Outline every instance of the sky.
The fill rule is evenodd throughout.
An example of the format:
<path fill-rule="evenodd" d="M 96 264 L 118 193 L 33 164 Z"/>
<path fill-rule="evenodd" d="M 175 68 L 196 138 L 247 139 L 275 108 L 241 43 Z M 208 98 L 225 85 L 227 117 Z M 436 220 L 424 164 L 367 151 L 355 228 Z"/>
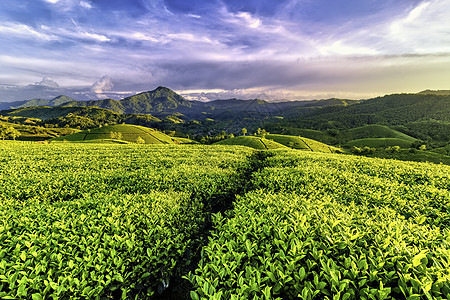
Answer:
<path fill-rule="evenodd" d="M 63 93 L 81 100 L 111 97 L 118 98 L 163 86 L 169 87 L 190 99 L 210 100 L 223 98 L 314 99 L 334 97 L 360 99 L 401 92 L 413 93 L 426 89 L 450 89 L 450 0 L 188 0 L 2 0 L 0 12 L 0 101 L 12 101 L 36 98 L 50 98 Z"/>

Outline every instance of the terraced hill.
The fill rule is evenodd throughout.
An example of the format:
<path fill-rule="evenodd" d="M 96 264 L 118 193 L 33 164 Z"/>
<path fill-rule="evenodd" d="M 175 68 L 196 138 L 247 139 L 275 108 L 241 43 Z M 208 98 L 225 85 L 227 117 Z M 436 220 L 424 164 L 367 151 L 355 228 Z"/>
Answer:
<path fill-rule="evenodd" d="M 238 145 L 250 147 L 255 149 L 264 150 L 276 149 L 283 148 L 287 148 L 287 147 L 281 144 L 268 139 L 263 138 L 254 136 L 241 136 L 237 137 L 231 138 L 215 143 L 217 145 Z"/>
<path fill-rule="evenodd" d="M 339 149 L 336 148 L 317 141 L 299 136 L 282 135 L 276 134 L 269 134 L 265 136 L 268 139 L 289 147 L 294 149 L 305 150 L 315 152 L 319 152 L 332 153 L 339 152 Z"/>
<path fill-rule="evenodd" d="M 343 134 L 344 138 L 349 141 L 351 140 L 371 138 L 392 138 L 401 139 L 408 142 L 412 143 L 418 140 L 417 139 L 408 135 L 393 129 L 389 128 L 388 126 L 378 125 L 368 125 L 355 128 L 344 131 Z"/>
<path fill-rule="evenodd" d="M 134 125 L 127 125 L 124 124 L 120 125 L 113 125 L 92 129 L 61 137 L 51 139 L 51 141 L 63 141 L 63 140 L 71 142 L 112 142 L 123 141 L 137 143 L 139 138 L 143 140 L 145 144 L 175 144 L 174 140 L 169 136 L 163 133 L 150 128 Z"/>

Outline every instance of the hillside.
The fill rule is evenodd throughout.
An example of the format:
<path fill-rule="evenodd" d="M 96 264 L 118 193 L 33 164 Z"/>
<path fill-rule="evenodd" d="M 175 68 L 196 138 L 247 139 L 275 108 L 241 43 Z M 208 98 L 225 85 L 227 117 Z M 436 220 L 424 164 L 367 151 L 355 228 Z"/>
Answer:
<path fill-rule="evenodd" d="M 134 143 L 139 143 L 138 139 L 142 139 L 141 143 L 150 144 L 175 144 L 174 140 L 169 136 L 163 133 L 150 128 L 134 125 L 109 125 L 111 126 L 106 126 L 83 131 L 69 135 L 52 139 L 50 141 L 86 142 L 98 142 L 116 140 Z"/>
<path fill-rule="evenodd" d="M 42 141 L 61 136 L 72 134 L 79 131 L 79 130 L 71 128 L 48 128 L 36 125 L 39 120 L 32 119 L 28 119 L 22 120 L 24 124 L 18 124 L 10 122 L 16 120 L 20 117 L 0 117 L 0 124 L 7 126 L 11 126 L 21 134 L 15 140 L 22 141 Z"/>
<path fill-rule="evenodd" d="M 315 152 L 320 152 L 331 153 L 340 152 L 337 148 L 329 146 L 323 143 L 310 139 L 299 136 L 280 135 L 274 134 L 266 134 L 265 138 L 276 142 L 294 149 L 305 150 Z"/>
<path fill-rule="evenodd" d="M 350 129 L 342 132 L 341 137 L 342 138 L 348 141 L 365 138 L 394 138 L 401 139 L 412 143 L 418 140 L 417 139 L 396 130 L 392 129 L 387 126 L 379 125 L 367 125 L 359 127 Z"/>
<path fill-rule="evenodd" d="M 215 143 L 215 145 L 237 145 L 244 146 L 260 150 L 267 150 L 274 149 L 287 148 L 287 147 L 279 143 L 264 138 L 252 136 L 241 136 L 237 137 L 226 139 L 222 141 Z"/>
<path fill-rule="evenodd" d="M 450 96 L 444 95 L 420 94 L 394 94 L 363 101 L 354 105 L 346 106 L 324 107 L 301 117 L 290 117 L 276 123 L 267 124 L 268 130 L 272 132 L 281 132 L 283 128 L 304 128 L 325 131 L 333 130 L 341 131 L 367 125 L 379 124 L 388 126 L 404 133 L 414 138 L 425 140 L 434 140 L 440 142 L 444 142 L 450 133 Z M 439 130 L 435 130 L 438 126 Z"/>

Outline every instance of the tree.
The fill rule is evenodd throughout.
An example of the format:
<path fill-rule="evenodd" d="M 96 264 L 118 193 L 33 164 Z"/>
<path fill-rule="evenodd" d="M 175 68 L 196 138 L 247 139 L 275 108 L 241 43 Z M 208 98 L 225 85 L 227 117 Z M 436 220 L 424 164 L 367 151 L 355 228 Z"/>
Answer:
<path fill-rule="evenodd" d="M 244 137 L 247 133 L 247 129 L 246 128 L 242 128 L 241 131 L 242 135 L 244 135 Z"/>
<path fill-rule="evenodd" d="M 139 144 L 145 144 L 145 140 L 141 137 L 139 135 L 136 140 L 136 143 Z"/>
<path fill-rule="evenodd" d="M 110 138 L 113 139 L 121 140 L 122 138 L 122 133 L 118 132 L 110 132 Z"/>

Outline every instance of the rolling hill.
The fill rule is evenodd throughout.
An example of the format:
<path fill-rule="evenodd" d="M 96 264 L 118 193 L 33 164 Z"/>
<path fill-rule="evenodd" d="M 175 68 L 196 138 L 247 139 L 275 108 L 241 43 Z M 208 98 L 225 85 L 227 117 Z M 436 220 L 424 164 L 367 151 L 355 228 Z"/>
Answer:
<path fill-rule="evenodd" d="M 52 139 L 50 141 L 86 142 L 97 142 L 114 141 L 112 142 L 122 141 L 136 143 L 139 138 L 143 140 L 147 144 L 175 144 L 175 141 L 169 136 L 163 133 L 150 128 L 134 125 L 125 125 L 112 125 L 83 131 L 69 135 Z"/>
<path fill-rule="evenodd" d="M 332 147 L 314 140 L 309 139 L 297 136 L 292 136 L 272 134 L 268 134 L 263 137 L 257 136 L 242 136 L 230 138 L 221 141 L 214 144 L 221 145 L 240 145 L 262 150 L 266 150 L 282 148 L 291 148 L 301 150 L 316 152 L 320 152 L 331 153 L 340 152 L 340 150 L 334 147 Z"/>
<path fill-rule="evenodd" d="M 215 145 L 238 145 L 245 146 L 256 149 L 261 150 L 269 150 L 274 149 L 287 148 L 287 147 L 279 143 L 264 138 L 253 136 L 238 136 L 240 137 L 235 137 L 223 140 L 214 144 Z"/>
<path fill-rule="evenodd" d="M 362 126 L 376 124 L 380 124 L 392 127 L 395 125 L 397 130 L 401 130 L 414 138 L 420 138 L 421 132 L 427 130 L 428 127 L 435 126 L 434 123 L 439 122 L 445 131 L 448 132 L 450 125 L 450 95 L 416 94 L 393 94 L 363 101 L 354 105 L 344 106 L 325 107 L 314 111 L 301 117 L 294 117 L 286 118 L 278 124 L 278 128 L 288 127 L 314 129 L 322 131 L 331 130 L 345 130 Z M 415 123 L 421 123 L 420 128 L 408 126 Z"/>
<path fill-rule="evenodd" d="M 339 149 L 332 147 L 320 142 L 310 139 L 299 136 L 280 135 L 276 134 L 266 134 L 265 138 L 276 142 L 294 149 L 305 150 L 307 151 L 318 152 L 332 153 L 339 152 Z"/>
<path fill-rule="evenodd" d="M 387 126 L 379 125 L 372 125 L 368 125 L 350 129 L 342 132 L 342 138 L 348 141 L 359 139 L 368 138 L 392 138 L 401 139 L 412 143 L 418 140 L 417 139 L 396 130 L 392 129 Z"/>

